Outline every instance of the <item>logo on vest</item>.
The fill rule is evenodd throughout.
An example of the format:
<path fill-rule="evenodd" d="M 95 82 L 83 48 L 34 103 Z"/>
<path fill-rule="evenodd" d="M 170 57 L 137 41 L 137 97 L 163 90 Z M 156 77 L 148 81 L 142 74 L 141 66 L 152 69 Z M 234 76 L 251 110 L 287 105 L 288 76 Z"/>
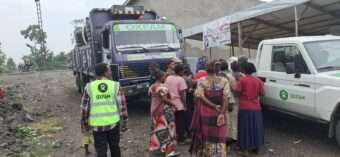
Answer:
<path fill-rule="evenodd" d="M 98 90 L 103 93 L 107 91 L 108 89 L 108 88 L 107 84 L 103 83 L 102 83 L 98 85 Z"/>

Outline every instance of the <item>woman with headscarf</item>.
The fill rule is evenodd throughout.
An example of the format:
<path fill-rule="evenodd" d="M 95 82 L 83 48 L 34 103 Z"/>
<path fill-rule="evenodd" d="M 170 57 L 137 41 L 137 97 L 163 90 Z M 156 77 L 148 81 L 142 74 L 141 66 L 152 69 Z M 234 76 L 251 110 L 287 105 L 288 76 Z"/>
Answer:
<path fill-rule="evenodd" d="M 228 105 L 229 86 L 229 82 L 225 78 L 217 76 L 216 73 L 215 63 L 212 62 L 207 65 L 208 76 L 199 80 L 195 94 L 197 98 L 197 101 L 191 127 L 192 139 L 192 143 L 190 149 L 191 154 L 197 157 L 226 157 L 227 155 L 226 143 L 227 137 L 227 130 L 226 117 Z"/>
<path fill-rule="evenodd" d="M 165 157 L 171 157 L 179 155 L 175 150 L 176 146 L 176 128 L 174 110 L 174 104 L 170 100 L 170 94 L 168 89 L 163 85 L 165 77 L 165 73 L 161 71 L 156 71 L 154 75 L 156 80 L 154 84 L 151 85 L 149 92 L 151 96 L 151 108 L 152 130 L 149 145 L 149 150 L 154 151 L 158 150 L 164 153 Z"/>

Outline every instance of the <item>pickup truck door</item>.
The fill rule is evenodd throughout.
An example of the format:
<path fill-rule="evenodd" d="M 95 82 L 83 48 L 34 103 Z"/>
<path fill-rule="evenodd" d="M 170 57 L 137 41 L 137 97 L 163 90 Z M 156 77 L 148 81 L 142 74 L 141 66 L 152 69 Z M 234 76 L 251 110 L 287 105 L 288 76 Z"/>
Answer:
<path fill-rule="evenodd" d="M 315 115 L 315 91 L 316 93 L 315 84 L 315 79 L 314 75 L 311 75 L 309 70 L 303 57 L 300 50 L 297 45 L 281 45 L 277 46 L 273 46 L 272 51 L 271 70 L 268 75 L 265 85 L 267 99 L 271 106 L 284 111 L 294 113 L 310 116 Z"/>

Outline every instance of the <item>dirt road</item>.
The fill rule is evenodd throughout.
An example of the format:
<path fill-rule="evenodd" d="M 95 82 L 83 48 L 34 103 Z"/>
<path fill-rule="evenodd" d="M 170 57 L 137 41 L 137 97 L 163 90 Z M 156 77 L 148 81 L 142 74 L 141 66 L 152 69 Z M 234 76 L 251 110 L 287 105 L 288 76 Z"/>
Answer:
<path fill-rule="evenodd" d="M 81 95 L 78 94 L 74 85 L 74 79 L 70 71 L 54 71 L 52 72 L 35 72 L 34 74 L 6 76 L 0 76 L 0 86 L 10 89 L 13 99 L 11 103 L 16 103 L 23 104 L 25 110 L 33 121 L 20 124 L 17 125 L 17 132 L 25 133 L 21 140 L 17 136 L 17 141 L 11 144 L 3 144 L 0 140 L 0 157 L 12 156 L 27 157 L 33 157 L 37 156 L 48 157 L 80 157 L 85 155 L 81 147 L 80 120 L 80 110 L 79 108 Z M 340 156 L 340 149 L 333 140 L 327 139 L 327 127 L 306 121 L 275 113 L 265 113 L 266 137 L 266 145 L 258 156 L 269 157 L 335 157 Z M 160 156 L 157 154 L 149 154 L 147 150 L 147 146 L 149 134 L 150 122 L 147 105 L 141 101 L 137 101 L 129 104 L 129 131 L 122 135 L 121 143 L 121 147 L 124 157 L 139 157 Z M 179 149 L 182 153 L 182 157 L 189 157 L 187 146 L 180 146 Z M 237 157 L 236 153 L 232 152 L 230 156 Z"/>

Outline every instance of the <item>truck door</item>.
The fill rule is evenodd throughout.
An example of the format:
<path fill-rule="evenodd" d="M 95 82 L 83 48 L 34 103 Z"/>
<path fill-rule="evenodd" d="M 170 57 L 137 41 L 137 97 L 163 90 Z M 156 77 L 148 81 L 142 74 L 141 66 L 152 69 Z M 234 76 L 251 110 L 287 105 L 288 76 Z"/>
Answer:
<path fill-rule="evenodd" d="M 275 46 L 275 44 L 272 48 L 271 73 L 268 78 L 268 85 L 266 93 L 268 97 L 272 100 L 273 106 L 286 111 L 306 115 L 313 116 L 314 114 L 315 83 L 315 79 L 314 75 L 311 75 L 309 68 L 308 68 L 300 50 L 297 45 L 281 45 Z"/>
<path fill-rule="evenodd" d="M 101 58 L 102 62 L 109 64 L 111 64 L 112 56 L 112 39 L 110 31 L 107 27 L 106 29 L 104 29 L 101 33 L 102 41 L 101 45 L 102 49 Z"/>

